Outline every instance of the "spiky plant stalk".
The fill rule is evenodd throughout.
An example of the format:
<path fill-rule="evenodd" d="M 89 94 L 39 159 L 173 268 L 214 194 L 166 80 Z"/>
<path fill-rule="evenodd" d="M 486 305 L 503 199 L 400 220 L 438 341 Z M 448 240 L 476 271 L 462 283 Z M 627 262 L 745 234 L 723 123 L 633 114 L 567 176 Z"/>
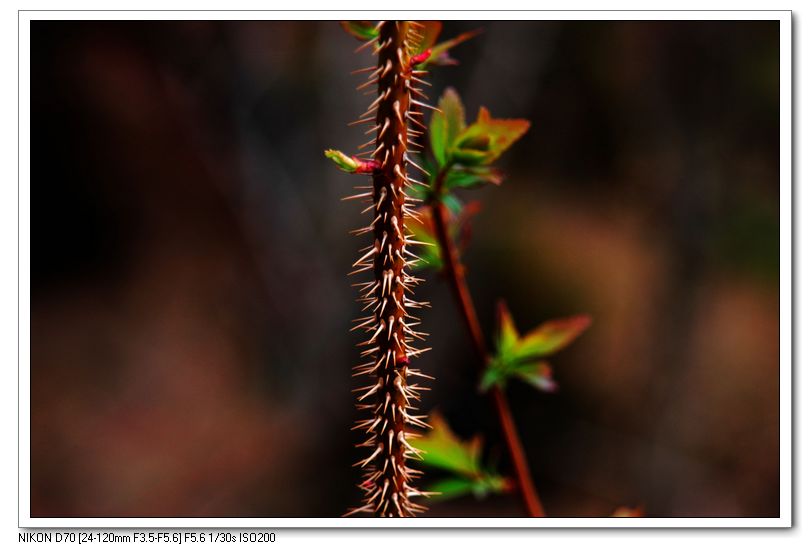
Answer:
<path fill-rule="evenodd" d="M 407 517 L 425 508 L 412 499 L 423 494 L 411 484 L 419 472 L 408 466 L 406 459 L 418 458 L 418 451 L 407 442 L 417 434 L 408 430 L 410 426 L 428 427 L 421 416 L 412 415 L 414 401 L 423 388 L 408 382 L 411 376 L 426 376 L 410 367 L 410 359 L 426 350 L 413 347 L 414 339 L 423 340 L 425 335 L 413 329 L 419 323 L 409 310 L 427 305 L 410 299 L 417 279 L 406 271 L 419 258 L 405 248 L 409 244 L 416 244 L 406 226 L 415 213 L 408 205 L 415 200 L 406 193 L 407 189 L 418 182 L 409 176 L 409 167 L 421 168 L 412 162 L 414 140 L 421 135 L 420 107 L 429 107 L 414 97 L 422 95 L 416 84 L 421 71 L 413 70 L 422 58 L 413 48 L 421 40 L 419 23 L 386 21 L 376 27 L 377 35 L 360 48 L 372 47 L 377 60 L 376 65 L 360 71 L 370 71 L 369 80 L 358 89 L 377 86 L 377 97 L 356 123 L 372 125 L 367 133 L 375 133 L 375 138 L 360 147 L 372 150 L 365 158 L 347 157 L 335 151 L 326 151 L 344 170 L 372 175 L 372 186 L 358 187 L 363 193 L 349 197 L 364 200 L 368 205 L 364 210 L 372 219 L 369 225 L 353 232 L 360 235 L 372 235 L 372 243 L 363 250 L 352 274 L 369 271 L 373 273 L 373 280 L 358 284 L 361 294 L 360 301 L 369 315 L 358 320 L 354 329 L 364 329 L 371 337 L 360 345 L 369 347 L 360 354 L 369 361 L 356 367 L 356 375 L 370 375 L 372 384 L 360 389 L 359 408 L 372 414 L 354 427 L 365 432 L 369 437 L 359 445 L 370 449 L 368 456 L 356 464 L 365 469 L 364 480 L 360 485 L 365 493 L 363 504 L 349 513 L 368 512 L 380 517 Z"/>

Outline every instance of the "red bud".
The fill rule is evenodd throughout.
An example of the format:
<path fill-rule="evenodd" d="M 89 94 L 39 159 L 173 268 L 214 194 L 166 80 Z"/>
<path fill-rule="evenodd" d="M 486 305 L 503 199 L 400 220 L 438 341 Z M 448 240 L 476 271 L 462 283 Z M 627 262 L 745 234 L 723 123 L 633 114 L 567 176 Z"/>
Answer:
<path fill-rule="evenodd" d="M 430 57 L 431 53 L 431 49 L 429 48 L 424 51 L 410 58 L 410 68 L 423 63 Z"/>
<path fill-rule="evenodd" d="M 354 172 L 354 173 L 359 174 L 370 174 L 379 169 L 381 166 L 379 162 L 375 160 L 362 160 L 352 155 L 352 159 L 358 164 Z"/>

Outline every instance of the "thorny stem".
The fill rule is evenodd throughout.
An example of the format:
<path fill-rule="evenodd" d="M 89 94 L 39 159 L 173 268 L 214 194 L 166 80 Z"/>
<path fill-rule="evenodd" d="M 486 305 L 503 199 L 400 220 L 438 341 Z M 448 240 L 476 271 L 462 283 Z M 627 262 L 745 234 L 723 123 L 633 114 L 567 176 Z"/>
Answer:
<path fill-rule="evenodd" d="M 388 244 L 377 253 L 373 262 L 375 277 L 382 284 L 376 293 L 377 300 L 382 306 L 377 315 L 385 328 L 375 341 L 379 348 L 377 356 L 385 359 L 376 373 L 383 389 L 377 391 L 377 416 L 389 423 L 376 434 L 375 444 L 385 449 L 376 457 L 375 470 L 381 473 L 375 481 L 381 494 L 375 509 L 375 516 L 405 515 L 397 498 L 401 497 L 403 503 L 407 501 L 407 476 L 404 472 L 406 448 L 400 438 L 406 432 L 402 413 L 396 413 L 407 405 L 404 394 L 394 384 L 397 380 L 403 383 L 407 376 L 407 358 L 400 348 L 404 338 L 402 311 L 394 304 L 403 302 L 404 288 L 399 282 L 404 276 L 404 261 L 401 254 L 404 247 L 402 200 L 404 180 L 394 169 L 402 170 L 405 145 L 399 139 L 406 131 L 401 112 L 409 108 L 409 95 L 400 76 L 402 57 L 404 34 L 396 23 L 386 22 L 381 26 L 379 61 L 379 69 L 390 69 L 378 79 L 379 96 L 384 97 L 378 107 L 376 120 L 379 127 L 385 127 L 388 132 L 378 131 L 375 159 L 383 166 L 373 174 L 374 202 L 380 206 L 374 213 L 380 217 L 374 225 L 375 245 L 387 238 Z M 386 293 L 386 281 L 389 286 Z"/>
<path fill-rule="evenodd" d="M 409 159 L 410 134 L 421 134 L 407 126 L 413 115 L 411 94 L 421 91 L 411 83 L 412 71 L 409 58 L 410 45 L 420 40 L 416 23 L 385 21 L 379 25 L 379 36 L 367 44 L 376 46 L 373 53 L 379 59 L 369 82 L 377 84 L 377 98 L 368 110 L 375 113 L 372 130 L 377 136 L 366 145 L 376 145 L 368 161 L 373 162 L 371 191 L 364 195 L 371 204 L 366 208 L 374 220 L 356 234 L 373 234 L 373 243 L 354 266 L 360 268 L 353 273 L 371 271 L 375 275 L 372 281 L 361 284 L 361 301 L 370 315 L 361 319 L 357 327 L 373 334 L 361 346 L 369 347 L 360 354 L 370 361 L 356 367 L 357 373 L 371 376 L 373 384 L 360 389 L 359 408 L 370 411 L 371 417 L 356 424 L 369 436 L 360 446 L 369 448 L 370 456 L 356 464 L 366 470 L 361 487 L 365 492 L 364 504 L 348 513 L 367 512 L 379 517 L 407 517 L 425 509 L 411 499 L 425 494 L 413 487 L 412 482 L 421 472 L 409 467 L 406 459 L 419 458 L 419 451 L 407 441 L 417 435 L 409 430 L 409 426 L 427 426 L 422 416 L 413 414 L 414 405 L 424 387 L 409 382 L 411 376 L 426 376 L 410 366 L 410 359 L 425 350 L 412 346 L 416 339 L 423 340 L 425 335 L 412 329 L 419 323 L 407 309 L 426 305 L 410 299 L 407 295 L 418 280 L 407 273 L 407 267 L 413 263 L 406 257 L 415 255 L 406 249 L 406 243 L 418 243 L 411 239 L 405 220 L 414 216 L 406 201 L 406 189 L 416 182 L 408 176 L 407 165 L 415 165 Z"/>
<path fill-rule="evenodd" d="M 482 372 L 487 366 L 489 357 L 483 332 L 477 317 L 458 252 L 449 235 L 447 211 L 441 202 L 440 197 L 447 172 L 446 168 L 437 175 L 434 187 L 435 194 L 430 206 L 434 226 L 447 276 L 468 333 L 474 344 Z M 527 512 L 530 517 L 545 517 L 545 512 L 533 482 L 522 443 L 509 407 L 505 392 L 499 386 L 493 386 L 489 391 L 495 408 L 517 478 L 519 488 Z"/>

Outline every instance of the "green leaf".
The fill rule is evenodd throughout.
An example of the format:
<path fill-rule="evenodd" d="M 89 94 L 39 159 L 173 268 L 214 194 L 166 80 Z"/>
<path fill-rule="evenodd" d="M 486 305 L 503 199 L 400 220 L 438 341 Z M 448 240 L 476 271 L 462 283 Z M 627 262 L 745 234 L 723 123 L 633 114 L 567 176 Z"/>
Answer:
<path fill-rule="evenodd" d="M 502 387 L 508 377 L 508 372 L 497 363 L 492 360 L 485 370 L 480 383 L 479 388 L 481 392 L 485 392 L 494 386 L 498 385 Z"/>
<path fill-rule="evenodd" d="M 370 21 L 341 21 L 340 24 L 345 31 L 359 40 L 366 41 L 373 39 L 379 36 L 379 29 Z"/>
<path fill-rule="evenodd" d="M 422 166 L 428 173 L 426 180 L 426 184 L 432 186 L 433 182 L 438 174 L 440 168 L 433 160 L 426 155 L 421 155 L 422 162 Z M 426 187 L 422 185 L 415 185 L 421 188 L 426 189 Z"/>
<path fill-rule="evenodd" d="M 591 324 L 590 317 L 583 315 L 573 317 L 548 321 L 531 331 L 520 340 L 515 351 L 515 358 L 522 359 L 546 356 L 560 350 L 571 343 L 577 337 Z"/>
<path fill-rule="evenodd" d="M 439 271 L 443 268 L 443 263 L 437 243 L 434 241 L 432 246 L 421 246 L 423 249 L 418 250 L 417 255 L 421 260 L 417 263 L 412 265 L 411 269 L 414 271 L 418 271 L 424 269 L 433 269 Z M 426 241 L 431 239 L 417 235 L 418 241 Z"/>
<path fill-rule="evenodd" d="M 452 153 L 452 161 L 468 166 L 477 166 L 484 165 L 490 161 L 487 152 L 473 149 L 463 149 L 455 148 Z"/>
<path fill-rule="evenodd" d="M 552 371 L 550 366 L 547 362 L 541 361 L 542 362 L 522 364 L 514 369 L 514 375 L 527 383 L 543 392 L 555 392 L 558 387 L 552 376 Z"/>
<path fill-rule="evenodd" d="M 445 421 L 437 412 L 433 412 L 429 421 L 432 427 L 428 435 L 409 442 L 415 447 L 423 451 L 423 464 L 451 472 L 452 476 L 438 481 L 429 487 L 428 491 L 438 493 L 437 497 L 450 498 L 470 494 L 480 498 L 492 493 L 501 493 L 512 489 L 512 483 L 507 479 L 485 468 L 481 463 L 481 439 L 476 437 L 467 442 L 460 440 L 450 429 Z"/>
<path fill-rule="evenodd" d="M 456 138 L 465 128 L 465 117 L 463 105 L 456 91 L 452 88 L 447 88 L 438 102 L 439 111 L 434 111 L 431 119 L 429 131 L 432 151 L 440 167 L 445 165 L 450 155 L 450 149 Z"/>
<path fill-rule="evenodd" d="M 485 391 L 496 385 L 504 387 L 509 378 L 517 378 L 545 392 L 555 392 L 558 384 L 553 380 L 551 365 L 539 359 L 565 347 L 585 330 L 592 323 L 588 316 L 583 315 L 545 322 L 522 338 L 516 329 L 511 315 L 504 302 L 499 301 L 497 311 L 497 325 L 495 337 L 495 352 L 489 361 L 480 382 L 480 390 Z"/>
<path fill-rule="evenodd" d="M 443 112 L 438 111 L 434 111 L 429 124 L 429 136 L 432 152 L 437 162 L 440 166 L 444 165 L 447 159 L 448 138 L 448 125 L 447 118 Z"/>
<path fill-rule="evenodd" d="M 489 166 L 454 166 L 448 173 L 445 180 L 445 188 L 449 190 L 457 188 L 472 189 L 488 184 L 500 185 L 503 180 L 503 174 L 501 171 Z"/>
<path fill-rule="evenodd" d="M 472 493 L 476 490 L 476 480 L 469 478 L 456 476 L 437 481 L 429 486 L 427 491 L 438 494 L 432 496 L 448 499 Z"/>
<path fill-rule="evenodd" d="M 471 188 L 478 184 L 480 180 L 478 176 L 470 172 L 459 169 L 451 169 L 445 178 L 445 189 L 450 190 L 457 188 Z"/>
<path fill-rule="evenodd" d="M 491 142 L 490 136 L 485 134 L 476 134 L 460 139 L 457 145 L 460 149 L 473 150 L 487 152 L 489 149 Z"/>
<path fill-rule="evenodd" d="M 455 141 L 459 134 L 466 128 L 465 113 L 464 106 L 458 94 L 454 88 L 451 87 L 446 89 L 438 102 L 438 106 L 441 110 L 446 118 L 447 122 L 447 147 L 451 146 Z"/>
<path fill-rule="evenodd" d="M 502 300 L 498 302 L 496 314 L 497 322 L 496 351 L 499 356 L 510 355 L 517 344 L 519 339 L 519 335 L 515 326 L 512 316 L 507 307 L 505 302 Z"/>
<path fill-rule="evenodd" d="M 543 392 L 556 392 L 558 387 L 552 376 L 552 370 L 547 361 L 521 363 L 517 361 L 509 361 L 497 357 L 491 359 L 482 377 L 479 387 L 480 391 L 485 392 L 494 386 L 504 387 L 509 379 L 514 377 L 521 380 Z"/>
<path fill-rule="evenodd" d="M 430 245 L 417 245 L 410 247 L 413 253 L 417 254 L 421 261 L 414 265 L 414 269 L 431 268 L 441 271 L 443 264 L 439 243 L 435 231 L 431 209 L 424 206 L 416 210 L 414 218 L 409 221 L 408 227 L 416 241 L 426 243 Z M 465 248 L 471 232 L 471 219 L 480 209 L 480 203 L 475 201 L 463 204 L 454 196 L 446 193 L 442 198 L 442 203 L 448 212 L 448 229 L 451 240 L 455 242 L 460 252 Z"/>
<path fill-rule="evenodd" d="M 416 211 L 415 218 L 407 225 L 416 241 L 424 243 L 429 245 L 419 245 L 409 246 L 417 256 L 422 260 L 413 266 L 413 270 L 419 270 L 425 268 L 433 268 L 437 270 L 441 269 L 443 265 L 438 242 L 436 238 L 431 216 L 430 211 L 427 207 L 423 207 Z"/>
<path fill-rule="evenodd" d="M 417 199 L 422 202 L 427 202 L 432 192 L 430 188 L 425 187 L 421 185 L 413 185 L 407 188 L 406 193 L 409 196 Z"/>
<path fill-rule="evenodd" d="M 424 178 L 425 184 L 421 184 L 409 185 L 406 190 L 407 195 L 417 199 L 424 203 L 431 202 L 433 194 L 433 182 L 437 175 L 438 168 L 434 160 L 423 154 L 420 157 L 423 169 L 428 173 Z"/>
<path fill-rule="evenodd" d="M 476 122 L 467 127 L 458 137 L 454 144 L 454 158 L 461 163 L 472 165 L 490 164 L 495 160 L 527 131 L 530 125 L 527 120 L 519 119 L 493 119 L 486 107 L 481 107 Z"/>
<path fill-rule="evenodd" d="M 476 497 L 480 499 L 492 493 L 506 493 L 512 489 L 512 484 L 510 480 L 501 476 L 495 474 L 487 473 L 476 482 L 473 493 Z"/>
<path fill-rule="evenodd" d="M 359 168 L 359 163 L 353 158 L 348 156 L 339 150 L 328 149 L 324 151 L 324 155 L 335 163 L 338 168 L 346 172 L 353 173 Z"/>
<path fill-rule="evenodd" d="M 478 476 L 481 472 L 480 460 L 481 454 L 481 440 L 478 436 L 467 442 L 461 441 L 451 430 L 439 413 L 435 412 L 431 414 L 430 421 L 432 428 L 428 434 L 423 437 L 410 441 L 411 445 L 425 452 L 422 456 L 425 465 L 446 470 L 464 476 Z"/>
<path fill-rule="evenodd" d="M 456 476 L 437 481 L 429 486 L 427 490 L 433 493 L 438 493 L 434 497 L 445 500 L 469 494 L 473 494 L 476 498 L 481 499 L 491 494 L 497 494 L 506 492 L 511 489 L 511 482 L 505 478 L 494 474 L 485 474 L 474 478 L 472 477 L 462 477 Z"/>
<path fill-rule="evenodd" d="M 453 218 L 457 218 L 461 213 L 464 207 L 462 203 L 457 197 L 450 193 L 447 193 L 442 196 L 442 202 L 447 208 L 450 212 Z M 452 231 L 455 227 L 451 227 Z"/>

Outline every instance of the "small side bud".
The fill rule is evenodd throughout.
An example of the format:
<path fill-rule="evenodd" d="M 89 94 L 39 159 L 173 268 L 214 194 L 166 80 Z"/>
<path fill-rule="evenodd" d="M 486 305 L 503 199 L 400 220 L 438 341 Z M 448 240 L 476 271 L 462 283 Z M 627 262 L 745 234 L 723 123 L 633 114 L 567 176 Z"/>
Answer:
<path fill-rule="evenodd" d="M 369 160 L 369 161 L 357 159 L 355 156 L 351 158 L 358 163 L 357 167 L 354 172 L 360 174 L 371 174 L 375 171 L 381 168 L 381 166 L 379 162 L 375 160 Z"/>
<path fill-rule="evenodd" d="M 410 58 L 409 63 L 410 67 L 413 68 L 423 63 L 429 59 L 433 50 L 429 48 L 424 51 Z"/>
<path fill-rule="evenodd" d="M 372 160 L 368 161 L 359 159 L 354 156 L 350 157 L 338 150 L 328 149 L 324 151 L 325 156 L 334 162 L 338 168 L 347 173 L 367 174 L 371 174 L 380 167 L 379 162 Z"/>

